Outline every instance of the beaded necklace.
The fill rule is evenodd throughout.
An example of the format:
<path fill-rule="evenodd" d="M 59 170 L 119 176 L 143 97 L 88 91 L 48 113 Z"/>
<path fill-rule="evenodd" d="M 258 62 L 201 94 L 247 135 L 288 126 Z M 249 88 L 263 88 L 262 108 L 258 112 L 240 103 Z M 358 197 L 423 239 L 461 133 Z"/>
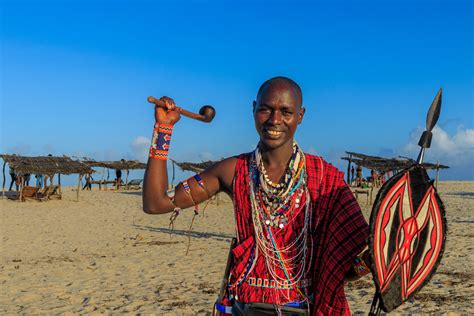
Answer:
<path fill-rule="evenodd" d="M 309 234 L 309 227 L 311 220 L 311 201 L 309 191 L 307 187 L 306 169 L 304 153 L 300 149 L 296 142 L 293 142 L 293 151 L 288 168 L 281 183 L 274 183 L 268 178 L 259 147 L 254 151 L 249 167 L 250 185 L 250 197 L 252 209 L 252 216 L 258 253 L 264 257 L 266 269 L 271 277 L 279 284 L 284 284 L 295 289 L 303 299 L 307 301 L 307 292 L 303 293 L 297 284 L 308 275 L 309 265 L 312 259 L 312 247 L 307 244 L 311 242 Z M 277 236 L 285 233 L 286 229 L 298 215 L 304 216 L 304 224 L 293 240 L 286 242 L 277 242 Z M 289 303 L 289 295 L 287 291 L 277 291 L 277 303 Z"/>

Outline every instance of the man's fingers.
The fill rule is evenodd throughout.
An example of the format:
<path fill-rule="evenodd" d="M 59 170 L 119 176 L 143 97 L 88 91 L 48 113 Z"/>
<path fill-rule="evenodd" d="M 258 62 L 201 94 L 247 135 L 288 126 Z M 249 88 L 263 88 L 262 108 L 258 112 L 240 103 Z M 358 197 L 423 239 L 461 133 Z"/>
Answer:
<path fill-rule="evenodd" d="M 167 110 L 171 111 L 175 109 L 176 107 L 176 105 L 173 99 L 166 96 L 163 96 L 159 99 L 162 101 L 163 101 L 167 109 Z"/>
<path fill-rule="evenodd" d="M 164 108 L 157 106 L 155 106 L 155 108 L 158 118 L 161 120 L 165 118 L 166 118 L 167 110 L 164 109 Z"/>
<path fill-rule="evenodd" d="M 180 117 L 180 113 L 178 112 L 179 108 L 175 104 L 174 100 L 166 96 L 164 96 L 159 99 L 164 103 L 165 107 L 155 106 L 155 120 L 160 123 L 173 124 L 179 121 Z"/>
<path fill-rule="evenodd" d="M 176 106 L 175 102 L 171 99 L 167 99 L 165 102 L 166 106 L 168 110 L 168 111 L 172 111 L 175 110 Z"/>

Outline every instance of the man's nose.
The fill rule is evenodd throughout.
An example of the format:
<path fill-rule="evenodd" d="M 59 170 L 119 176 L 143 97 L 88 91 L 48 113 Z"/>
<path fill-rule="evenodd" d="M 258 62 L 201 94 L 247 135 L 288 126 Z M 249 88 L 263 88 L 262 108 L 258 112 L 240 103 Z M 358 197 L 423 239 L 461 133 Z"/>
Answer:
<path fill-rule="evenodd" d="M 282 119 L 280 111 L 276 110 L 273 110 L 271 113 L 269 120 L 272 124 L 277 125 L 281 123 L 281 119 Z"/>

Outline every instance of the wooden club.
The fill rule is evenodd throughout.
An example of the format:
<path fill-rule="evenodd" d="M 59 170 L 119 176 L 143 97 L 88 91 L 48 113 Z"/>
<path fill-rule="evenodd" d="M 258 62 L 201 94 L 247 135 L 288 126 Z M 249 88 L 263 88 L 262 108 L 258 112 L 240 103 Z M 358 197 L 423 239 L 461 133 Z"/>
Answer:
<path fill-rule="evenodd" d="M 208 123 L 212 121 L 215 116 L 216 111 L 213 107 L 209 105 L 205 105 L 199 110 L 199 114 L 188 111 L 180 107 L 176 107 L 175 111 L 177 111 L 184 116 L 197 120 Z M 155 105 L 166 109 L 166 106 L 164 102 L 159 99 L 154 98 L 153 96 L 149 96 L 147 100 L 150 103 L 156 104 Z"/>

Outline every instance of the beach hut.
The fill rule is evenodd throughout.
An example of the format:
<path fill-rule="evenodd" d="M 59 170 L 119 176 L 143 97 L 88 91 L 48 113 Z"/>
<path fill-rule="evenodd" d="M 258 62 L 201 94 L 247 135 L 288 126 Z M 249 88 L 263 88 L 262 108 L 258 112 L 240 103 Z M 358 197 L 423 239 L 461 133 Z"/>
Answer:
<path fill-rule="evenodd" d="M 341 159 L 348 161 L 347 183 L 350 184 L 351 183 L 350 174 L 351 164 L 353 163 L 358 166 L 371 170 L 375 171 L 382 175 L 390 172 L 395 173 L 402 170 L 407 168 L 415 163 L 413 159 L 406 157 L 401 156 L 394 158 L 387 158 L 376 156 L 372 156 L 359 153 L 351 152 L 346 152 L 347 157 L 341 157 Z M 439 170 L 449 168 L 449 166 L 442 165 L 438 163 L 434 164 L 435 163 L 423 163 L 424 168 L 428 170 L 436 170 L 436 187 L 438 182 L 439 176 Z"/>
<path fill-rule="evenodd" d="M 114 184 L 117 190 L 121 187 L 125 187 L 125 189 L 135 188 L 139 188 L 141 183 L 142 179 L 134 179 L 130 181 L 128 179 L 130 170 L 146 169 L 146 164 L 135 160 L 124 160 L 124 159 L 117 161 L 94 161 L 96 160 L 86 158 L 82 161 L 90 167 L 100 167 L 104 168 L 101 180 L 91 181 L 92 184 L 99 184 L 99 190 L 101 190 L 103 184 L 106 191 L 107 187 L 107 184 Z M 109 169 L 120 170 L 126 170 L 126 178 L 124 183 L 122 184 L 115 181 L 110 181 L 108 176 L 107 179 L 104 179 L 105 170 L 107 170 L 107 175 Z"/>
<path fill-rule="evenodd" d="M 20 188 L 18 197 L 20 201 L 24 201 L 26 192 L 33 199 L 47 200 L 52 196 L 61 197 L 61 174 L 79 174 L 77 194 L 77 201 L 79 198 L 79 193 L 80 183 L 83 175 L 94 171 L 89 166 L 77 160 L 73 160 L 67 156 L 58 157 L 56 156 L 23 156 L 7 154 L 1 154 L 0 156 L 3 160 L 3 175 L 2 196 L 5 196 L 5 181 L 6 183 L 5 168 L 6 164 L 13 168 L 17 174 L 21 175 L 30 174 L 38 174 L 45 175 L 50 178 L 50 185 L 43 190 L 40 188 L 24 187 L 24 177 L 21 177 Z M 58 185 L 53 187 L 53 178 L 58 173 Z"/>
<path fill-rule="evenodd" d="M 219 161 L 212 161 L 210 160 L 198 163 L 186 162 L 178 162 L 172 159 L 170 159 L 173 165 L 172 174 L 172 185 L 174 184 L 175 174 L 175 165 L 179 167 L 182 171 L 188 171 L 192 172 L 199 173 L 212 166 L 218 162 Z"/>
<path fill-rule="evenodd" d="M 210 161 L 212 160 L 204 161 L 199 163 L 185 162 L 178 162 L 172 159 L 170 159 L 173 165 L 172 174 L 172 178 L 171 187 L 175 186 L 174 185 L 175 175 L 175 165 L 179 167 L 182 171 L 188 171 L 196 173 L 199 173 L 219 162 L 220 161 Z M 217 193 L 215 197 L 217 205 L 219 205 L 219 200 L 218 195 Z"/>

